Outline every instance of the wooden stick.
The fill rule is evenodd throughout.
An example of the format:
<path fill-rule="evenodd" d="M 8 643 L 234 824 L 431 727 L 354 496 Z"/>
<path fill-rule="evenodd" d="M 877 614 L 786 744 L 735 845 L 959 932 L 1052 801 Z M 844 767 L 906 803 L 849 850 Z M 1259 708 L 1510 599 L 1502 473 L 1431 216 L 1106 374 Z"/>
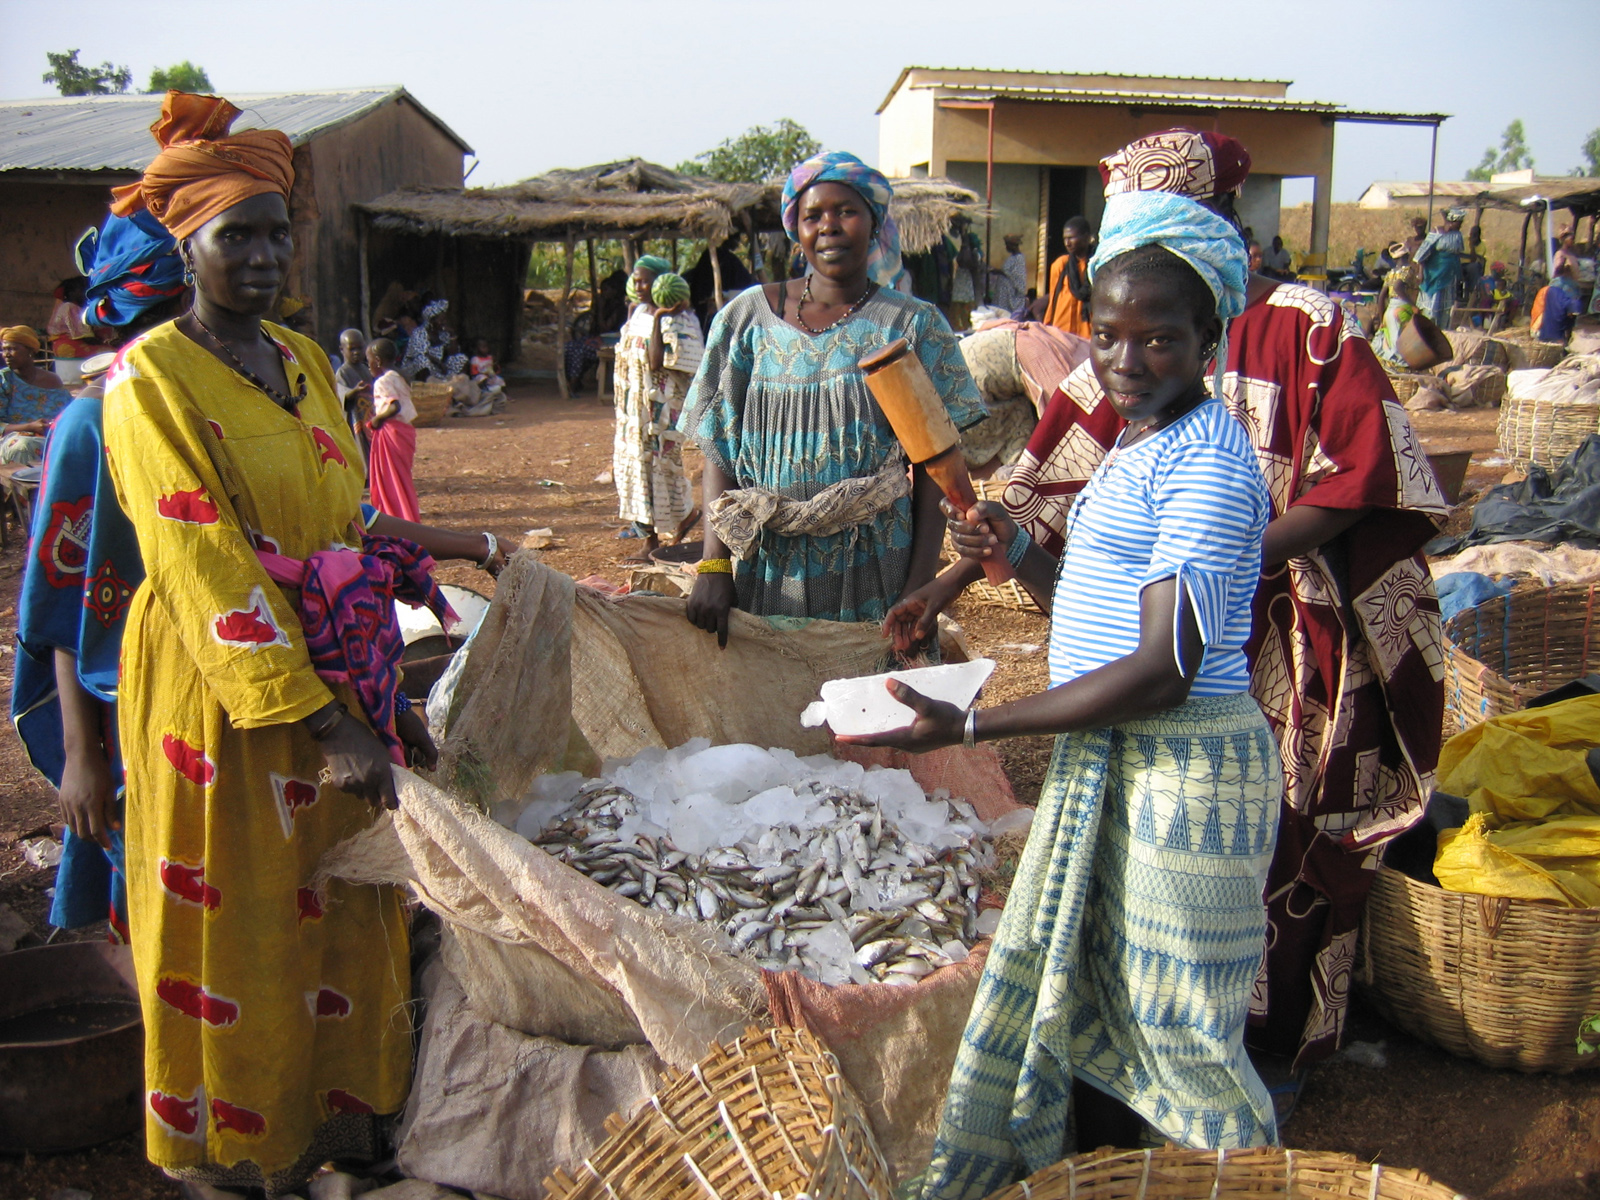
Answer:
<path fill-rule="evenodd" d="M 593 327 L 598 301 L 598 283 L 594 239 L 591 237 L 586 239 L 588 271 L 591 300 L 590 308 L 591 314 L 591 335 L 598 336 L 598 330 Z"/>
<path fill-rule="evenodd" d="M 977 501 L 960 447 L 960 437 L 938 391 L 906 339 L 899 338 L 884 349 L 860 360 L 868 387 L 912 463 L 923 467 L 949 501 L 965 514 Z M 998 585 L 1016 577 L 1010 563 L 1003 558 L 985 560 L 982 567 L 991 584 Z"/>
<path fill-rule="evenodd" d="M 370 277 L 368 219 L 365 213 L 357 212 L 360 295 L 360 326 L 364 337 L 371 340 L 372 334 L 370 314 L 371 308 L 371 282 Z"/>
<path fill-rule="evenodd" d="M 569 299 L 573 281 L 575 252 L 575 235 L 569 228 L 565 241 L 565 273 L 563 289 L 558 307 L 558 324 L 556 354 L 556 369 L 559 395 L 564 401 L 571 398 L 565 370 L 565 351 L 568 333 L 567 328 L 568 323 Z"/>
<path fill-rule="evenodd" d="M 714 286 L 713 313 L 720 312 L 724 304 L 723 284 L 718 251 L 722 242 L 712 242 L 708 237 L 707 244 L 707 252 L 710 256 Z"/>

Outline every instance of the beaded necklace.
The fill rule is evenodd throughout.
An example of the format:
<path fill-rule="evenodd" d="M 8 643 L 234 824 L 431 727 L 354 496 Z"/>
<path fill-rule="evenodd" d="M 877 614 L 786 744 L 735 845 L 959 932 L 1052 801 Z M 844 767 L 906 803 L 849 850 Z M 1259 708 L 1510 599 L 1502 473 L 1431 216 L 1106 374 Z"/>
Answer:
<path fill-rule="evenodd" d="M 273 388 L 246 366 L 221 338 L 208 328 L 199 317 L 197 311 L 191 308 L 189 315 L 195 323 L 227 357 L 238 371 L 252 384 L 265 393 L 282 408 L 297 415 L 299 403 L 305 400 L 307 393 L 307 377 L 302 373 L 299 377 L 298 395 L 290 396 Z M 265 331 L 261 330 L 261 336 L 280 353 L 278 346 Z"/>
<path fill-rule="evenodd" d="M 821 329 L 813 329 L 805 320 L 802 314 L 804 304 L 813 299 L 811 293 L 811 282 L 812 276 L 808 274 L 805 279 L 804 287 L 796 309 L 795 319 L 805 331 L 815 336 L 820 336 L 837 328 L 859 311 L 877 289 L 876 283 L 870 281 L 860 297 L 835 321 Z"/>

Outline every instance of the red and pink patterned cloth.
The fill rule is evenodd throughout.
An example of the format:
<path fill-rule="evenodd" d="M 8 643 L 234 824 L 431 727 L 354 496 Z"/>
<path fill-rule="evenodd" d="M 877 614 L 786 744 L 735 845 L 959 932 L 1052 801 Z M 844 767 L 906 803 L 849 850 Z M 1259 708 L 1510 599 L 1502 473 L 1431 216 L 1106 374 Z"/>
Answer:
<path fill-rule="evenodd" d="M 386 744 L 394 763 L 405 766 L 405 754 L 393 726 L 404 642 L 395 610 L 395 601 L 426 605 L 448 629 L 458 620 L 433 576 L 434 560 L 422 547 L 401 538 L 366 534 L 360 554 L 347 548 L 318 552 L 301 561 L 261 549 L 256 552 L 271 578 L 280 585 L 299 589 L 298 613 L 312 664 L 324 682 L 351 685 L 370 724 Z"/>

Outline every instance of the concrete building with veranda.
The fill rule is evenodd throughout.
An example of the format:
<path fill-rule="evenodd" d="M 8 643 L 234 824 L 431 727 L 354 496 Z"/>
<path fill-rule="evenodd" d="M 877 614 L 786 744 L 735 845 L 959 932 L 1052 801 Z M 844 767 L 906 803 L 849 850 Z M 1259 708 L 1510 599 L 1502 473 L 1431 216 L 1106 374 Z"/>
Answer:
<path fill-rule="evenodd" d="M 1327 251 L 1336 125 L 1345 122 L 1434 126 L 1446 119 L 1445 115 L 1362 112 L 1331 102 L 1290 98 L 1290 81 L 1179 78 L 1109 74 L 1079 74 L 911 66 L 903 70 L 879 108 L 879 167 L 890 176 L 947 176 L 989 198 L 991 211 L 986 249 L 992 266 L 1004 260 L 1003 236 L 1019 233 L 1029 268 L 1029 287 L 1041 287 L 1050 262 L 1062 252 L 1061 225 L 1073 215 L 1085 215 L 1098 230 L 1103 204 L 1097 161 L 1138 137 L 1176 126 L 1223 133 L 1241 140 L 1252 154 L 1252 172 L 1237 207 L 1242 219 L 1264 245 L 1278 232 L 1283 179 L 1309 177 L 1313 182 L 1313 211 L 1308 264 L 1320 266 Z"/>

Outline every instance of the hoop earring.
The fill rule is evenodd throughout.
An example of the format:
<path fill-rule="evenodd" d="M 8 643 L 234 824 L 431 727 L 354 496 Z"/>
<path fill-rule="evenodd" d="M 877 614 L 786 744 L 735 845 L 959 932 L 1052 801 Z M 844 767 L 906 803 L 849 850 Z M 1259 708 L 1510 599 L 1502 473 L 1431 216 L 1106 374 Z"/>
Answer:
<path fill-rule="evenodd" d="M 183 261 L 183 282 L 184 286 L 191 288 L 195 286 L 195 277 L 192 264 L 186 257 Z"/>

